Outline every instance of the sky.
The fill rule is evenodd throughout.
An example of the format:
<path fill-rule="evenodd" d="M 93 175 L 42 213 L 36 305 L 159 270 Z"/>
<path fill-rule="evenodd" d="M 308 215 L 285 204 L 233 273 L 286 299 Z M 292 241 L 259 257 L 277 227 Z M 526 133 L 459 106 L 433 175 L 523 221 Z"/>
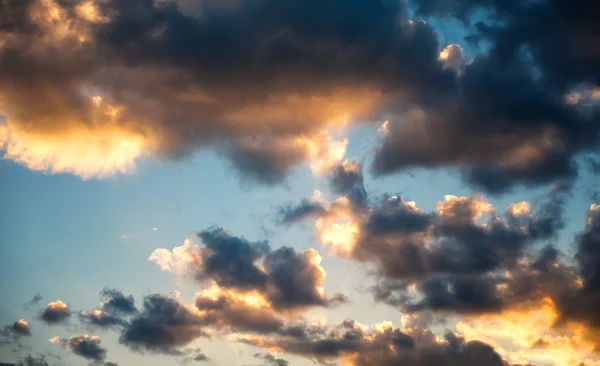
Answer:
<path fill-rule="evenodd" d="M 591 0 L 4 0 L 0 8 L 0 366 L 230 365 L 575 366 L 600 366 L 600 197 L 597 181 L 600 170 L 600 8 Z"/>

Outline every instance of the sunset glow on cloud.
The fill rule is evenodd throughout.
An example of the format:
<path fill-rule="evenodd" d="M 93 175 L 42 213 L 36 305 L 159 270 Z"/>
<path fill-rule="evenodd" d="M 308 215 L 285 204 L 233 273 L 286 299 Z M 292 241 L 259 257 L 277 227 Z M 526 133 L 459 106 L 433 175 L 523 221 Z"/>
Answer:
<path fill-rule="evenodd" d="M 600 3 L 590 0 L 0 0 L 0 279 L 0 366 L 165 366 L 185 364 L 287 366 L 600 366 L 600 128 Z"/>

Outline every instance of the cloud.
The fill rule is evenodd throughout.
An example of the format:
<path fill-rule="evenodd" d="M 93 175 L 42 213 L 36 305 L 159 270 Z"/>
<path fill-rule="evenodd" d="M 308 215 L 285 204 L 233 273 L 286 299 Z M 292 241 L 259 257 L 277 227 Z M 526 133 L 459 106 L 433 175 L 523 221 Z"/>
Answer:
<path fill-rule="evenodd" d="M 289 366 L 290 364 L 289 362 L 283 359 L 279 358 L 277 358 L 271 354 L 267 353 L 255 353 L 254 357 L 264 362 L 265 365 L 276 366 Z"/>
<path fill-rule="evenodd" d="M 124 327 L 128 325 L 126 318 L 127 316 L 138 313 L 138 311 L 135 305 L 135 300 L 132 295 L 126 296 L 120 291 L 116 289 L 104 288 L 100 293 L 104 300 L 100 304 L 100 309 L 96 309 L 90 312 L 85 311 L 79 313 L 80 320 L 85 323 L 103 328 L 117 327 L 120 326 Z"/>
<path fill-rule="evenodd" d="M 7 325 L 0 329 L 0 346 L 5 345 L 16 345 L 17 348 L 22 348 L 21 341 L 21 337 L 31 337 L 31 330 L 28 322 L 23 319 L 19 319 L 10 325 Z"/>
<path fill-rule="evenodd" d="M 186 241 L 183 246 L 175 248 L 171 251 L 162 248 L 155 250 L 149 259 L 156 262 L 164 269 L 174 269 L 176 273 L 189 275 L 202 283 L 213 283 L 224 291 L 230 290 L 237 293 L 253 292 L 260 296 L 278 311 L 315 306 L 331 306 L 347 301 L 343 295 L 337 293 L 331 297 L 327 296 L 322 288 L 326 275 L 325 271 L 320 265 L 321 258 L 316 250 L 310 249 L 299 253 L 287 246 L 272 251 L 267 241 L 252 242 L 232 235 L 226 230 L 218 227 L 199 232 L 198 237 L 202 243 L 202 247 Z"/>
<path fill-rule="evenodd" d="M 187 351 L 188 355 L 184 360 L 183 362 L 185 363 L 196 362 L 205 362 L 210 360 L 210 359 L 207 355 L 202 352 L 200 348 L 196 348 L 196 349 L 189 350 Z"/>
<path fill-rule="evenodd" d="M 34 305 L 38 305 L 42 298 L 41 294 L 36 294 L 31 300 L 23 304 L 23 306 L 25 309 L 29 309 L 30 307 Z"/>
<path fill-rule="evenodd" d="M 600 304 L 600 277 L 597 269 L 600 262 L 600 253 L 597 248 L 600 244 L 600 209 L 598 204 L 593 204 L 589 207 L 586 225 L 582 232 L 576 237 L 577 249 L 575 256 L 578 266 L 578 271 L 580 275 L 580 280 L 575 290 L 567 292 L 567 295 L 558 298 L 561 306 L 562 316 L 562 321 L 574 321 L 585 325 L 592 329 L 595 334 L 594 341 L 600 344 L 600 318 L 594 309 Z"/>
<path fill-rule="evenodd" d="M 298 166 L 307 162 L 316 174 L 323 174 L 343 158 L 347 140 L 332 140 L 328 131 L 387 120 L 384 142 L 376 151 L 373 172 L 383 175 L 416 167 L 452 167 L 460 170 L 468 184 L 496 195 L 520 186 L 533 186 L 578 176 L 577 157 L 597 148 L 598 117 L 593 103 L 573 103 L 583 98 L 565 98 L 586 82 L 593 91 L 599 82 L 598 59 L 591 41 L 596 33 L 592 20 L 579 20 L 594 12 L 589 6 L 566 1 L 503 5 L 478 1 L 428 1 L 412 4 L 413 10 L 400 2 L 373 1 L 327 4 L 294 0 L 233 1 L 224 6 L 211 1 L 202 2 L 201 18 L 193 7 L 155 0 L 136 7 L 116 1 L 73 4 L 47 0 L 29 0 L 23 5 L 10 4 L 0 50 L 2 111 L 7 121 L 0 134 L 5 157 L 37 170 L 72 173 L 86 178 L 130 172 L 142 157 L 166 160 L 188 156 L 199 149 L 213 149 L 224 157 L 249 181 L 273 184 L 283 181 Z M 469 38 L 487 40 L 486 48 L 467 62 L 463 49 L 457 43 L 442 47 L 432 25 L 407 18 L 413 11 L 419 16 L 437 17 L 454 16 L 475 27 L 464 26 Z M 37 101 L 35 107 L 23 102 L 33 95 Z M 478 16 L 477 11 L 495 15 L 488 18 Z M 531 14 L 544 14 L 531 23 Z M 527 56 L 516 50 L 528 49 Z"/>
<path fill-rule="evenodd" d="M 195 277 L 200 280 L 213 279 L 221 286 L 245 289 L 262 288 L 266 285 L 267 275 L 255 264 L 260 258 L 270 251 L 267 241 L 250 242 L 242 238 L 232 236 L 226 231 L 220 228 L 214 228 L 197 234 L 205 246 L 198 251 L 199 260 L 196 262 Z"/>
<path fill-rule="evenodd" d="M 143 308 L 139 314 L 134 317 L 120 335 L 119 342 L 134 350 L 173 354 L 181 354 L 175 348 L 189 343 L 193 340 L 206 334 L 203 330 L 202 321 L 194 309 L 184 306 L 174 299 L 155 294 L 144 297 Z"/>
<path fill-rule="evenodd" d="M 31 334 L 29 323 L 23 319 L 20 319 L 13 323 L 13 324 L 10 328 L 11 331 L 15 334 L 23 336 L 30 336 Z"/>
<path fill-rule="evenodd" d="M 75 354 L 93 362 L 100 362 L 105 361 L 107 350 L 100 346 L 101 340 L 96 336 L 83 335 L 79 336 L 73 335 L 69 339 L 65 339 L 58 337 L 54 337 L 50 339 L 50 342 L 59 344 L 63 347 L 71 350 Z"/>
<path fill-rule="evenodd" d="M 81 312 L 79 315 L 80 319 L 84 322 L 101 327 L 106 328 L 114 326 L 124 326 L 128 323 L 126 321 L 116 316 L 114 316 L 101 310 L 95 310 L 91 312 Z"/>
<path fill-rule="evenodd" d="M 0 99 L 8 122 L 3 129 L 2 140 L 6 157 L 36 170 L 73 173 L 83 177 L 104 176 L 132 170 L 137 160 L 148 155 L 164 158 L 187 155 L 196 149 L 215 147 L 248 177 L 267 183 L 279 182 L 295 165 L 310 160 L 316 172 L 326 170 L 331 163 L 342 158 L 346 142 L 333 142 L 324 135 L 327 127 L 344 125 L 353 118 L 369 112 L 382 98 L 377 86 L 384 78 L 377 74 L 367 85 L 351 71 L 361 67 L 359 54 L 354 55 L 345 43 L 353 42 L 362 53 L 370 47 L 367 39 L 361 40 L 358 34 L 344 34 L 328 29 L 331 23 L 322 21 L 315 27 L 304 24 L 307 19 L 324 11 L 337 19 L 338 27 L 346 23 L 383 35 L 394 26 L 395 16 L 403 11 L 399 6 L 378 3 L 373 6 L 358 3 L 347 16 L 316 3 L 307 6 L 291 1 L 288 8 L 268 0 L 260 4 L 243 1 L 224 9 L 209 5 L 202 11 L 207 19 L 201 21 L 168 3 L 151 1 L 137 10 L 120 2 L 86 3 L 85 10 L 52 0 L 33 0 L 22 6 L 10 5 L 11 18 L 0 51 L 4 85 Z M 21 97 L 36 94 L 36 108 L 25 108 Z M 195 40 L 217 41 L 225 47 L 218 51 L 204 42 L 190 42 L 190 33 Z M 359 21 L 352 18 L 366 11 L 372 16 Z M 136 16 L 141 11 L 151 21 L 143 22 Z M 260 147 L 261 141 L 271 141 L 273 148 Z M 35 84 L 28 91 L 20 87 L 29 81 Z M 244 30 L 229 26 L 243 20 Z M 333 49 L 346 54 L 341 63 Z M 397 49 L 404 54 L 411 52 L 406 41 L 405 50 Z M 140 29 L 139 33 L 125 31 L 130 27 Z M 324 83 L 322 78 L 330 73 L 330 82 Z M 26 73 L 29 68 L 38 70 L 35 75 Z M 330 46 L 323 49 L 321 39 Z M 52 17 L 40 16 L 51 11 Z M 61 51 L 53 56 L 52 49 Z"/>
<path fill-rule="evenodd" d="M 255 337 L 241 339 L 245 343 L 265 348 L 307 357 L 322 363 L 341 358 L 346 364 L 355 365 L 383 365 L 394 364 L 411 366 L 438 365 L 495 365 L 502 366 L 506 365 L 492 347 L 482 342 L 474 341 L 469 342 L 453 333 L 448 332 L 444 339 L 440 339 L 428 330 L 407 328 L 401 330 L 386 322 L 379 324 L 375 327 L 368 327 L 348 319 L 339 326 L 331 330 L 331 333 L 304 340 L 272 339 Z"/>
<path fill-rule="evenodd" d="M 326 211 L 321 202 L 319 202 L 307 199 L 302 199 L 300 203 L 296 204 L 290 204 L 278 208 L 277 216 L 279 223 L 284 224 L 291 224 L 295 222 L 300 221 L 306 218 L 313 217 L 318 217 L 325 214 Z"/>
<path fill-rule="evenodd" d="M 122 314 L 132 314 L 138 311 L 135 306 L 135 300 L 132 295 L 126 296 L 120 291 L 115 289 L 106 288 L 101 291 L 101 295 L 106 299 L 101 303 L 102 308 L 107 311 L 111 313 Z"/>
<path fill-rule="evenodd" d="M 330 185 L 333 193 L 345 196 L 354 204 L 360 207 L 366 206 L 367 194 L 364 185 L 364 179 L 362 171 L 362 164 L 356 161 L 345 160 L 342 164 L 338 165 L 331 175 L 330 180 Z"/>
<path fill-rule="evenodd" d="M 598 117 L 594 106 L 572 108 L 563 101 L 563 96 L 568 95 L 583 82 L 598 84 L 599 76 L 597 70 L 600 60 L 591 50 L 591 41 L 598 32 L 593 20 L 584 15 L 596 9 L 590 2 L 546 1 L 523 4 L 516 1 L 492 2 L 464 0 L 423 1 L 414 3 L 417 14 L 434 17 L 454 16 L 466 23 L 475 22 L 475 27 L 466 28 L 474 33 L 468 36 L 488 41 L 490 46 L 485 55 L 478 55 L 463 71 L 459 83 L 462 94 L 450 108 L 442 108 L 447 114 L 428 111 L 420 116 L 409 116 L 411 128 L 392 126 L 391 136 L 379 152 L 375 162 L 375 171 L 382 172 L 406 168 L 414 165 L 437 166 L 466 166 L 465 179 L 475 186 L 497 194 L 518 185 L 529 186 L 563 178 L 572 178 L 577 175 L 577 168 L 572 157 L 597 147 Z M 540 14 L 534 23 L 530 21 L 532 14 Z M 478 11 L 491 16 L 478 17 Z M 548 34 L 553 34 L 552 41 L 547 41 Z M 527 49 L 527 55 L 520 53 L 521 49 Z"/>
<path fill-rule="evenodd" d="M 71 311 L 68 306 L 63 301 L 58 300 L 56 301 L 50 302 L 47 306 L 42 312 L 40 316 L 41 320 L 42 320 L 48 324 L 56 324 L 61 323 L 67 320 L 71 315 Z"/>
<path fill-rule="evenodd" d="M 314 215 L 316 232 L 321 242 L 332 247 L 336 253 L 344 258 L 369 264 L 377 276 L 377 284 L 373 289 L 375 299 L 399 307 L 404 311 L 413 312 L 429 311 L 462 314 L 494 313 L 532 300 L 541 301 L 541 293 L 554 296 L 559 286 L 572 287 L 576 275 L 559 264 L 557 251 L 551 247 L 544 249 L 536 259 L 533 250 L 536 244 L 555 238 L 564 225 L 563 208 L 570 193 L 568 185 L 554 185 L 534 208 L 528 201 L 512 204 L 501 213 L 481 196 L 461 197 L 447 195 L 436 206 L 435 211 L 428 213 L 417 207 L 416 203 L 397 196 L 384 195 L 376 200 L 369 197 L 360 184 L 366 206 L 356 206 L 344 196 L 330 203 L 318 202 L 321 208 L 319 215 Z M 361 165 L 353 165 L 352 174 L 358 177 L 348 180 L 362 182 Z M 527 276 L 538 279 L 539 283 L 533 284 L 526 280 Z M 339 189 L 335 192 L 350 194 L 353 189 Z M 548 263 L 556 263 L 558 269 L 547 269 Z M 330 181 L 334 187 L 340 186 L 339 182 Z M 293 219 L 302 219 L 301 214 Z"/>
<path fill-rule="evenodd" d="M 50 365 L 47 361 L 45 357 L 42 355 L 38 357 L 35 357 L 31 355 L 28 355 L 23 359 L 19 361 L 16 363 L 6 363 L 0 362 L 0 366 L 48 366 Z"/>

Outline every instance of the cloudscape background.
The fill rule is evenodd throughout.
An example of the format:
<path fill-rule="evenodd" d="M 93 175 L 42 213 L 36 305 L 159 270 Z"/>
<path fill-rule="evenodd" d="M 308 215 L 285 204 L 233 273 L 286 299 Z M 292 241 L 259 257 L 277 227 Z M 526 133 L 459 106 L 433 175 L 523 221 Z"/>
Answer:
<path fill-rule="evenodd" d="M 600 204 L 597 182 L 600 165 L 600 4 L 589 0 L 0 0 L 0 343 L 0 365 L 244 365 L 561 366 L 600 365 Z"/>

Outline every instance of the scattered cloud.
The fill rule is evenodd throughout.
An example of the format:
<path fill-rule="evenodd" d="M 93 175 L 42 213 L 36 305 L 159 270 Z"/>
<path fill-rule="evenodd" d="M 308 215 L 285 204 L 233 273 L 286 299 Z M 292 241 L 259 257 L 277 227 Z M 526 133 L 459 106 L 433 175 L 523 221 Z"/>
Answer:
<path fill-rule="evenodd" d="M 41 320 L 42 320 L 48 324 L 56 324 L 64 322 L 71 316 L 71 311 L 67 305 L 60 300 L 58 300 L 48 303 L 47 307 L 43 310 L 40 316 Z"/>

